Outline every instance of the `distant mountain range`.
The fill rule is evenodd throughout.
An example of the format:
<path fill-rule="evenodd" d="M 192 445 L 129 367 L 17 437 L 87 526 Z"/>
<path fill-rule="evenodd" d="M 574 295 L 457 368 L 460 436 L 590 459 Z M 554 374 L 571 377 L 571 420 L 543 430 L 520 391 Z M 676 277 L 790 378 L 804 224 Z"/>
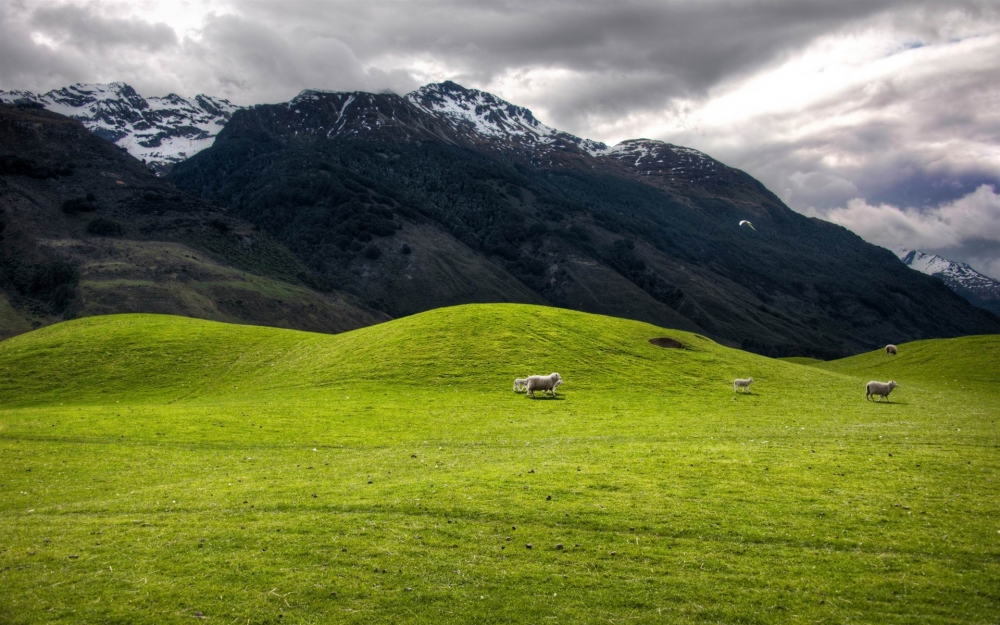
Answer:
<path fill-rule="evenodd" d="M 0 222 L 6 219 L 5 266 L 10 318 L 43 322 L 60 317 L 122 311 L 155 310 L 311 329 L 342 329 L 451 304 L 499 301 L 542 303 L 634 319 L 700 332 L 722 342 L 769 355 L 841 356 L 884 344 L 919 338 L 1000 332 L 1000 318 L 976 308 L 937 281 L 908 270 L 887 251 L 868 244 L 844 228 L 793 212 L 755 179 L 696 150 L 649 139 L 627 140 L 612 147 L 545 126 L 529 110 L 482 91 L 447 82 L 425 86 L 407 95 L 305 91 L 287 103 L 240 108 L 211 96 L 144 98 L 126 84 L 77 85 L 43 94 L 1 92 L 8 121 L 31 115 L 46 131 L 0 144 Z M 68 128 L 58 115 L 31 107 L 67 114 L 161 172 L 199 201 L 146 174 L 92 146 L 80 151 L 58 136 Z M 206 254 L 223 269 L 192 280 L 194 268 L 165 262 L 166 242 Z M 34 288 L 31 276 L 66 260 L 78 275 L 72 291 Z M 229 271 L 247 272 L 238 297 L 224 286 Z M 106 253 L 130 259 L 119 268 L 123 281 L 111 280 Z M 24 201 L 45 207 L 25 222 Z M 97 217 L 117 224 L 101 235 Z M 753 220 L 756 230 L 738 226 L 743 219 Z M 138 279 L 144 291 L 126 285 Z M 157 202 L 176 195 L 177 204 Z"/>
<path fill-rule="evenodd" d="M 988 310 L 1000 316 L 1000 281 L 980 273 L 967 264 L 947 259 L 940 256 L 906 248 L 899 248 L 894 251 L 904 264 L 920 272 L 941 278 L 948 286 L 977 306 Z"/>
<path fill-rule="evenodd" d="M 127 84 L 117 82 L 108 84 L 79 84 L 37 95 L 28 91 L 0 91 L 0 100 L 9 103 L 24 101 L 38 103 L 48 110 L 76 119 L 95 134 L 125 149 L 131 154 L 162 173 L 174 164 L 183 160 L 210 146 L 218 133 L 238 107 L 226 100 L 204 95 L 187 98 L 172 94 L 162 97 L 143 97 Z"/>
<path fill-rule="evenodd" d="M 287 103 L 254 106 L 235 112 L 212 146 L 174 167 L 167 178 L 187 191 L 224 206 L 274 236 L 311 270 L 371 307 L 395 317 L 450 304 L 492 301 L 535 302 L 628 318 L 699 332 L 722 342 L 769 355 L 809 355 L 828 358 L 916 338 L 1000 332 L 1000 319 L 962 299 L 939 281 L 906 269 L 891 252 L 867 243 L 844 228 L 794 212 L 755 179 L 696 150 L 647 139 L 628 140 L 611 147 L 545 126 L 527 109 L 481 91 L 448 82 L 425 86 L 407 95 L 305 91 Z M 752 220 L 757 230 L 738 225 Z"/>

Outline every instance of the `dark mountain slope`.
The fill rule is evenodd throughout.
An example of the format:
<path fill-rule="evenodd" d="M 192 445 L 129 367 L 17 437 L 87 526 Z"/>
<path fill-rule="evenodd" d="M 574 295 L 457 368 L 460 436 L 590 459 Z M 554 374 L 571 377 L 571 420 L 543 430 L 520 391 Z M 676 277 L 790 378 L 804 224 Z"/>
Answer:
<path fill-rule="evenodd" d="M 156 312 L 319 331 L 340 331 L 374 323 L 388 317 L 365 307 L 346 294 L 313 290 L 326 284 L 272 238 L 245 221 L 182 192 L 149 172 L 141 163 L 118 148 L 88 132 L 80 123 L 49 111 L 0 105 L 0 336 L 5 337 L 63 318 L 122 312 Z"/>
<path fill-rule="evenodd" d="M 278 238 L 311 269 L 392 316 L 461 301 L 538 301 L 703 332 L 718 340 L 771 355 L 839 356 L 891 342 L 936 336 L 1000 332 L 1000 319 L 972 307 L 937 281 L 907 270 L 889 251 L 870 245 L 845 229 L 792 212 L 757 181 L 694 150 L 646 140 L 629 141 L 610 148 L 543 126 L 527 111 L 487 94 L 446 83 L 428 86 L 407 96 L 307 92 L 292 102 L 237 111 L 212 147 L 175 167 L 170 177 L 181 187 L 221 203 Z M 756 231 L 738 225 L 741 219 L 753 220 Z"/>

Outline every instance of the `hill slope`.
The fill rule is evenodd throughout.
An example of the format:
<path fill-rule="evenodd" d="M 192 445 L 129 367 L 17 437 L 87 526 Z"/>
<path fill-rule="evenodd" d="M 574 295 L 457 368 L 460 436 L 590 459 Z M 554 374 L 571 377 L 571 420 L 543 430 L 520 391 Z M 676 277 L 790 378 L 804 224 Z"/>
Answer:
<path fill-rule="evenodd" d="M 477 305 L 438 310 L 334 336 L 153 315 L 95 317 L 63 323 L 0 342 L 0 585 L 0 614 L 10 623 L 186 620 L 201 615 L 218 621 L 409 622 L 670 620 L 679 623 L 790 620 L 976 622 L 992 619 L 1000 599 L 987 590 L 1000 583 L 998 412 L 994 337 L 928 342 L 921 363 L 896 374 L 902 385 L 888 405 L 863 401 L 864 378 L 778 361 L 722 347 L 699 336 L 619 319 L 524 305 Z M 978 370 L 991 377 L 992 386 L 954 390 L 906 373 L 953 363 L 958 352 L 971 356 L 954 375 Z M 513 376 L 556 369 L 567 379 L 559 398 L 531 401 L 509 389 Z M 751 395 L 733 394 L 731 378 L 751 373 L 757 381 Z M 657 348 L 648 339 L 667 335 L 687 348 Z M 919 349 L 902 344 L 897 365 Z"/>
<path fill-rule="evenodd" d="M 898 356 L 888 356 L 881 350 L 829 362 L 816 362 L 810 364 L 829 371 L 884 381 L 892 379 L 905 379 L 949 389 L 960 393 L 964 389 L 995 389 L 998 378 L 996 366 L 1000 361 L 1000 341 L 995 334 L 951 339 L 915 341 L 900 347 Z"/>
<path fill-rule="evenodd" d="M 700 332 L 722 342 L 769 355 L 838 357 L 886 344 L 928 337 L 1000 332 L 1000 318 L 977 309 L 933 279 L 906 270 L 889 251 L 868 244 L 841 227 L 797 214 L 750 176 L 692 149 L 641 139 L 609 147 L 548 128 L 527 110 L 482 92 L 443 82 L 404 97 L 391 94 L 305 92 L 290 102 L 237 111 L 211 147 L 175 167 L 169 175 L 180 187 L 222 204 L 276 237 L 311 269 L 389 315 L 398 316 L 464 301 L 541 302 Z M 753 220 L 756 231 L 738 225 L 743 219 Z"/>
<path fill-rule="evenodd" d="M 62 318 L 124 312 L 156 312 L 324 331 L 339 331 L 386 320 L 386 315 L 368 309 L 350 295 L 334 292 L 271 237 L 224 210 L 187 195 L 154 176 L 141 163 L 85 130 L 78 122 L 45 110 L 0 106 L 0 337 L 9 336 Z M 318 292 L 309 286 L 325 288 L 328 292 Z"/>

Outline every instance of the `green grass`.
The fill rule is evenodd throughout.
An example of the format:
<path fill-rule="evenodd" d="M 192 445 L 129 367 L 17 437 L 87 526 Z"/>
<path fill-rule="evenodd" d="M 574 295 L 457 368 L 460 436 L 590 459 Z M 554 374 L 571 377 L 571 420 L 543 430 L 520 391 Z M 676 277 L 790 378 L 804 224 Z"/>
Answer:
<path fill-rule="evenodd" d="M 783 357 L 785 358 L 780 358 L 780 360 L 791 363 L 805 365 L 814 365 L 823 363 L 824 361 L 815 358 L 807 357 Z"/>
<path fill-rule="evenodd" d="M 187 622 L 199 612 L 215 623 L 545 622 L 941 622 L 996 623 L 1000 608 L 1000 385 L 1000 336 L 902 344 L 895 359 L 878 352 L 808 367 L 726 348 L 698 336 L 624 320 L 523 305 L 476 305 L 442 309 L 335 336 L 149 315 L 86 317 L 0 342 L 0 623 Z M 552 370 L 566 378 L 558 399 L 531 400 L 511 391 L 512 378 Z M 887 404 L 864 401 L 864 382 L 894 378 L 900 385 Z M 733 394 L 733 377 L 754 376 L 753 394 Z M 647 339 L 664 336 L 680 339 L 686 349 L 656 348 Z"/>

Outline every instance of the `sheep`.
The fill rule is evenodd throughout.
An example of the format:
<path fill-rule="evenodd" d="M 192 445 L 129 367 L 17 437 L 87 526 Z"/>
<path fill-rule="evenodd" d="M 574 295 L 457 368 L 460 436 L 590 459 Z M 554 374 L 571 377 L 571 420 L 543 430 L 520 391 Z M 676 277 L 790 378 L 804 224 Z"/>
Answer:
<path fill-rule="evenodd" d="M 744 379 L 736 379 L 733 384 L 734 388 L 734 392 L 737 392 L 737 389 L 740 388 L 746 389 L 745 392 L 751 392 L 750 386 L 754 381 L 752 377 Z"/>
<path fill-rule="evenodd" d="M 878 396 L 879 399 L 873 401 L 880 401 L 884 397 L 888 403 L 888 397 L 892 390 L 900 386 L 894 381 L 890 381 L 886 383 L 875 381 L 869 381 L 866 386 L 866 400 L 870 400 L 873 396 Z"/>
<path fill-rule="evenodd" d="M 514 380 L 513 387 L 513 392 L 520 392 L 524 390 L 527 384 L 527 378 L 518 378 Z"/>
<path fill-rule="evenodd" d="M 543 397 L 546 392 L 551 392 L 554 398 L 556 395 L 556 387 L 562 384 L 563 381 L 559 373 L 552 373 L 547 376 L 540 376 L 536 375 L 528 377 L 525 386 L 527 392 L 526 396 L 535 397 L 534 392 L 540 389 L 543 393 Z"/>
<path fill-rule="evenodd" d="M 886 344 L 885 350 L 887 355 L 897 355 L 898 351 L 897 346 L 892 344 L 888 344 L 887 346 Z"/>

